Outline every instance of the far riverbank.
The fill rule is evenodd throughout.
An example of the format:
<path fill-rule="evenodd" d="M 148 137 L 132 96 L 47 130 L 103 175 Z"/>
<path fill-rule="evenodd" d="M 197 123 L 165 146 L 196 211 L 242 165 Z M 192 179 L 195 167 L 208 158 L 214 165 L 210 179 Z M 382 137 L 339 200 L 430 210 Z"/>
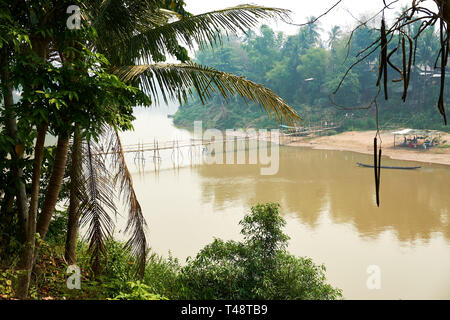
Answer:
<path fill-rule="evenodd" d="M 373 141 L 376 131 L 351 131 L 341 133 L 336 135 L 311 138 L 301 138 L 293 143 L 286 142 L 282 144 L 290 146 L 309 147 L 315 149 L 350 151 L 367 154 L 373 154 Z M 441 148 L 419 149 L 394 147 L 394 135 L 390 132 L 381 132 L 383 155 L 396 160 L 403 160 L 450 165 L 450 148 Z M 441 142 L 446 141 L 446 144 L 450 144 L 450 134 L 441 132 Z"/>

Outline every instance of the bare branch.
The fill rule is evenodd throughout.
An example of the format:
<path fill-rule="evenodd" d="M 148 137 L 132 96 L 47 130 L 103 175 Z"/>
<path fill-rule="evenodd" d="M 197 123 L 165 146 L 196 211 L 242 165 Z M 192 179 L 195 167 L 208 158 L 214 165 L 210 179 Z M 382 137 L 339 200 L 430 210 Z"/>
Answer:
<path fill-rule="evenodd" d="M 284 22 L 291 25 L 300 27 L 308 25 L 313 24 L 319 20 L 321 18 L 326 15 L 330 12 L 342 2 L 342 0 L 338 0 L 333 6 L 328 9 L 323 13 L 317 17 L 305 23 L 299 24 L 289 22 L 283 19 Z"/>

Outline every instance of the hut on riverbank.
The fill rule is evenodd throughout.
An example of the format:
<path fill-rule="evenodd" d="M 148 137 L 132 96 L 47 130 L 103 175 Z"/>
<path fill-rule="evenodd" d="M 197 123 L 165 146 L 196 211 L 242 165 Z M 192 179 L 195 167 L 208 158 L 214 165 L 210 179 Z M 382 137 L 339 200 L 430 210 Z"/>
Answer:
<path fill-rule="evenodd" d="M 437 147 L 440 143 L 441 137 L 441 132 L 434 130 L 423 130 L 409 129 L 409 128 L 394 132 L 394 148 L 402 147 L 405 148 L 417 148 L 428 149 L 433 147 Z"/>

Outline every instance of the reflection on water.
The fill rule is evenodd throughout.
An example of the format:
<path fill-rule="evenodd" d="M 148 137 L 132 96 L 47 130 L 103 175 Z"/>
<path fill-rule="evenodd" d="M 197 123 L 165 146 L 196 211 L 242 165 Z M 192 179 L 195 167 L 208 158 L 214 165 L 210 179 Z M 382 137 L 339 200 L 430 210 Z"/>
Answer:
<path fill-rule="evenodd" d="M 289 250 L 295 255 L 312 257 L 315 262 L 326 264 L 329 282 L 342 289 L 347 299 L 450 299 L 450 201 L 447 184 L 450 179 L 450 167 L 422 164 L 423 168 L 415 171 L 393 170 L 381 170 L 381 207 L 376 207 L 374 196 L 373 170 L 357 167 L 356 162 L 371 163 L 371 156 L 347 152 L 314 150 L 303 148 L 281 147 L 279 173 L 273 176 L 261 176 L 258 165 L 201 165 L 133 175 L 136 190 L 149 226 L 149 240 L 153 250 L 166 256 L 169 250 L 173 255 L 183 260 L 197 251 L 215 238 L 241 240 L 238 222 L 255 203 L 274 201 L 281 203 L 283 215 L 287 221 L 286 231 L 290 237 Z M 369 276 L 367 269 L 372 264 L 381 268 L 381 290 L 369 290 L 365 284 Z M 383 159 L 383 165 L 412 165 L 408 162 Z"/>
<path fill-rule="evenodd" d="M 214 199 L 215 207 L 219 210 L 231 201 L 240 200 L 249 206 L 259 201 L 276 201 L 281 203 L 285 213 L 294 213 L 300 222 L 314 228 L 317 224 L 322 212 L 326 208 L 333 223 L 348 223 L 354 226 L 362 237 L 375 237 L 381 232 L 387 230 L 394 231 L 399 241 L 404 242 L 413 241 L 417 239 L 428 240 L 434 232 L 441 232 L 448 242 L 450 238 L 450 229 L 448 221 L 448 211 L 450 207 L 450 199 L 446 191 L 450 175 L 450 168 L 425 165 L 423 169 L 414 171 L 394 170 L 382 170 L 381 183 L 381 208 L 375 205 L 374 196 L 373 169 L 356 167 L 356 162 L 371 162 L 370 156 L 338 151 L 323 151 L 304 148 L 288 148 L 284 147 L 280 159 L 280 170 L 276 176 L 259 176 L 257 167 L 229 165 L 201 166 L 197 171 L 202 178 L 202 191 L 205 202 Z M 398 165 L 401 161 L 383 160 L 384 164 Z"/>

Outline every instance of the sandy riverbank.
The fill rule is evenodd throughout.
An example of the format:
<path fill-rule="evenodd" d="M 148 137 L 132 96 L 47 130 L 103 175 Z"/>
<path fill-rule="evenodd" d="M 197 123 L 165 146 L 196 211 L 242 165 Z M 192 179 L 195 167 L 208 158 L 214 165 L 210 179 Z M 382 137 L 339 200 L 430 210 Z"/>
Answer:
<path fill-rule="evenodd" d="M 315 149 L 322 149 L 335 150 L 350 151 L 369 154 L 373 154 L 373 139 L 375 135 L 375 131 L 351 131 L 331 136 L 327 136 L 312 138 L 295 138 L 301 140 L 290 143 L 287 141 L 281 142 L 286 145 L 293 146 L 311 147 Z M 423 162 L 450 165 L 450 148 L 433 148 L 425 150 L 421 149 L 403 148 L 394 148 L 394 135 L 390 132 L 382 132 L 381 137 L 382 141 L 383 155 L 393 159 Z M 450 144 L 450 134 L 441 133 L 441 141 L 447 140 L 446 144 Z"/>

